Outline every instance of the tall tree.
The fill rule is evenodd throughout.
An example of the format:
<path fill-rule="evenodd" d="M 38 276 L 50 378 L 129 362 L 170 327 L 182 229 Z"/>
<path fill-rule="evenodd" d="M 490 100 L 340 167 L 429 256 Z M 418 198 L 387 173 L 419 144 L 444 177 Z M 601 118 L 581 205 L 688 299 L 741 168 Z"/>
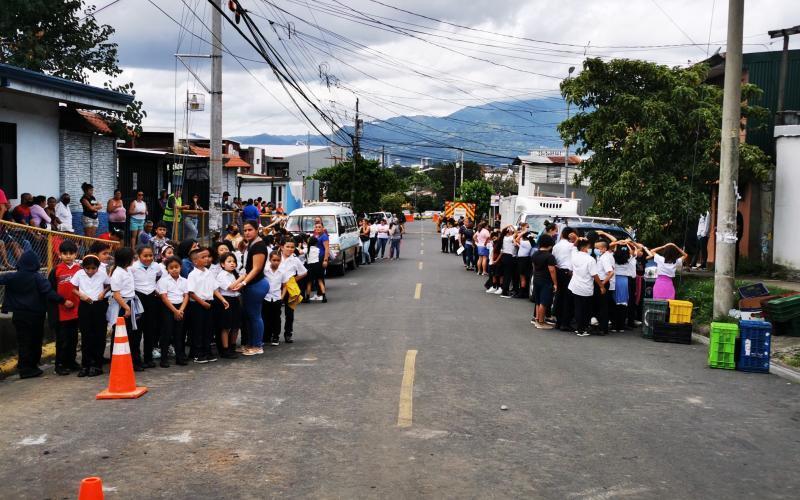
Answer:
<path fill-rule="evenodd" d="M 476 218 L 482 217 L 488 214 L 493 191 L 490 183 L 482 179 L 466 181 L 459 187 L 459 201 L 474 203 L 476 204 Z"/>
<path fill-rule="evenodd" d="M 374 211 L 380 208 L 380 199 L 382 195 L 396 192 L 402 187 L 392 171 L 381 167 L 378 161 L 359 158 L 354 171 L 352 161 L 341 162 L 335 166 L 318 170 L 312 178 L 325 184 L 327 191 L 327 198 L 334 201 L 350 201 L 355 212 L 367 212 Z"/>
<path fill-rule="evenodd" d="M 687 221 L 693 222 L 695 215 L 705 211 L 709 205 L 710 186 L 718 179 L 722 89 L 704 82 L 709 68 L 699 64 L 688 68 L 672 68 L 644 61 L 623 59 L 606 62 L 599 59 L 586 59 L 581 74 L 562 83 L 562 94 L 579 112 L 559 125 L 561 136 L 571 144 L 576 144 L 578 154 L 592 153 L 591 157 L 582 163 L 578 179 L 590 179 L 589 192 L 595 197 L 590 214 L 621 218 L 625 224 L 635 228 L 640 239 L 654 243 L 670 240 L 681 241 Z M 758 147 L 741 143 L 741 180 L 766 178 L 770 167 L 768 158 Z M 743 117 L 763 117 L 767 110 L 747 105 L 747 100 L 759 94 L 760 90 L 752 85 L 742 85 Z"/>
<path fill-rule="evenodd" d="M 435 164 L 427 174 L 430 178 L 438 183 L 439 187 L 435 190 L 438 197 L 442 200 L 453 200 L 454 186 L 457 187 L 460 182 L 461 176 L 460 170 L 456 168 L 455 163 L 441 163 Z M 478 180 L 482 178 L 481 168 L 479 164 L 473 161 L 464 161 L 464 181 L 474 180 Z"/>
<path fill-rule="evenodd" d="M 99 25 L 94 17 L 95 5 L 83 5 L 83 0 L 4 0 L 0 14 L 0 62 L 80 82 L 87 83 L 92 73 L 105 75 L 110 79 L 103 84 L 105 88 L 135 96 L 132 83 L 115 84 L 111 81 L 122 73 L 117 56 L 117 44 L 108 41 L 115 31 L 110 25 Z M 113 112 L 105 113 L 117 135 L 124 138 L 131 132 L 141 133 L 141 121 L 146 115 L 141 101 L 135 100 L 125 112 Z"/>

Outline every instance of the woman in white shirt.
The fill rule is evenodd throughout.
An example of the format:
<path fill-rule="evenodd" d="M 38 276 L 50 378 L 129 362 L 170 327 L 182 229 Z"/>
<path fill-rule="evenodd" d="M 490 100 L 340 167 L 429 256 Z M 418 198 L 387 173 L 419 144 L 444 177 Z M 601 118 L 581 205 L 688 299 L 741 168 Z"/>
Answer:
<path fill-rule="evenodd" d="M 648 259 L 653 259 L 657 266 L 657 278 L 653 290 L 653 298 L 657 300 L 671 300 L 675 299 L 675 290 L 673 282 L 677 269 L 689 256 L 674 243 L 669 243 L 651 250 L 646 248 Z M 659 253 L 663 251 L 663 256 Z"/>
<path fill-rule="evenodd" d="M 579 238 L 575 244 L 577 250 L 571 257 L 572 275 L 567 288 L 573 293 L 576 326 L 576 334 L 582 337 L 590 335 L 588 331 L 592 309 L 592 303 L 594 291 L 594 284 L 598 285 L 600 294 L 604 295 L 606 292 L 598 275 L 596 261 L 589 253 L 591 244 L 586 238 Z"/>
<path fill-rule="evenodd" d="M 142 191 L 138 191 L 134 200 L 130 204 L 128 210 L 128 214 L 130 217 L 130 225 L 131 247 L 135 248 L 137 244 L 140 232 L 144 229 L 144 225 L 148 213 L 146 203 L 144 200 L 144 194 Z"/>
<path fill-rule="evenodd" d="M 510 291 L 510 287 L 514 277 L 515 269 L 514 257 L 515 247 L 515 230 L 513 226 L 509 225 L 504 228 L 502 234 L 502 254 L 500 259 L 500 263 L 502 275 L 502 282 L 501 297 L 506 298 L 511 298 Z"/>

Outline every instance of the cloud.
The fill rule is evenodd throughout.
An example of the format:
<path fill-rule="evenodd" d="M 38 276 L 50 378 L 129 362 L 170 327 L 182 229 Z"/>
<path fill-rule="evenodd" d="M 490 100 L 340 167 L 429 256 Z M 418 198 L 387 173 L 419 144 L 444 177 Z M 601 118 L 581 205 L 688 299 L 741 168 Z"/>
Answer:
<path fill-rule="evenodd" d="M 262 0 L 242 0 L 264 33 L 315 101 L 342 123 L 352 123 L 356 96 L 360 97 L 360 110 L 367 119 L 402 115 L 446 115 L 469 105 L 554 95 L 570 64 L 579 68 L 585 52 L 589 56 L 643 58 L 670 65 L 682 65 L 704 59 L 707 51 L 725 50 L 727 7 L 724 2 L 709 0 L 607 0 L 601 3 L 578 0 L 429 0 L 379 1 L 453 23 L 499 33 L 493 34 L 440 24 L 379 5 L 371 0 L 290 0 L 274 3 L 287 13 Z M 98 21 L 115 26 L 121 66 L 125 69 L 120 81 L 133 81 L 148 113 L 145 126 L 173 127 L 182 123 L 180 106 L 187 90 L 204 91 L 180 64 L 176 70 L 175 52 L 209 54 L 210 4 L 205 0 L 172 0 L 155 2 L 166 14 L 145 0 L 119 2 L 98 14 Z M 227 52 L 223 58 L 223 131 L 227 136 L 257 133 L 303 133 L 310 128 L 264 63 L 257 62 L 261 57 L 225 22 L 223 38 L 227 51 L 241 57 L 241 65 Z M 766 30 L 800 24 L 800 17 L 790 3 L 779 0 L 749 0 L 745 10 L 745 51 L 780 50 L 780 45 L 767 37 Z M 209 111 L 191 114 L 191 130 L 206 135 Z M 210 79 L 209 59 L 191 59 L 191 65 L 206 83 Z M 383 23 L 382 29 L 366 26 L 356 9 Z M 631 46 L 686 44 L 690 40 L 710 46 L 695 46 L 635 48 Z M 322 129 L 329 129 L 309 106 L 303 107 Z M 520 38 L 553 41 L 562 45 L 531 42 Z M 330 87 L 320 78 L 321 69 L 329 78 Z M 795 37 L 791 47 L 800 47 L 800 37 Z M 167 14 L 184 26 L 179 27 Z"/>

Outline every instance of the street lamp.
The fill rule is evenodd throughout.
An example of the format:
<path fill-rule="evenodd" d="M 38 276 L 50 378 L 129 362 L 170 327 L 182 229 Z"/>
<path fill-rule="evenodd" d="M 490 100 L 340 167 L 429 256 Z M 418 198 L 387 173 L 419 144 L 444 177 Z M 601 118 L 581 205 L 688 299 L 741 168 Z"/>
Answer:
<path fill-rule="evenodd" d="M 568 193 L 568 173 L 569 151 L 569 145 L 567 141 L 565 141 L 565 147 L 564 170 L 564 182 L 563 197 L 566 198 Z M 568 80 L 575 69 L 575 66 L 570 66 L 568 70 L 568 74 L 567 79 Z M 570 103 L 568 99 L 566 99 L 567 103 L 567 121 L 569 118 L 569 111 Z"/>

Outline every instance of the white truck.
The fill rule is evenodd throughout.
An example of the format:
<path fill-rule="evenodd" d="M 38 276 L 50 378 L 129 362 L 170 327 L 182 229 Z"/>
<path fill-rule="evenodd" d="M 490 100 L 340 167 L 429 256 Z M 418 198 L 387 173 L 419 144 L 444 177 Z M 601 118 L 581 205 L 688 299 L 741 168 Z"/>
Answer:
<path fill-rule="evenodd" d="M 499 211 L 501 216 L 501 223 L 503 227 L 510 224 L 517 226 L 525 221 L 533 231 L 540 231 L 547 219 L 551 221 L 555 218 L 577 217 L 580 206 L 580 199 L 538 196 L 527 196 L 513 195 L 500 199 Z"/>

